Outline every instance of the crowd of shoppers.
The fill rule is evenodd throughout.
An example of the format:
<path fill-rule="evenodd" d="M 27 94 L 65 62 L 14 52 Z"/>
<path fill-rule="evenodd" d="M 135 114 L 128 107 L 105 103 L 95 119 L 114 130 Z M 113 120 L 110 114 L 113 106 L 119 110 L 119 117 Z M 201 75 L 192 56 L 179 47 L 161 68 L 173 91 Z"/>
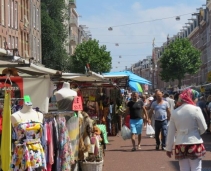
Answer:
<path fill-rule="evenodd" d="M 172 157 L 173 151 L 173 145 L 175 145 L 174 151 L 175 159 L 179 160 L 180 171 L 201 171 L 202 166 L 201 161 L 206 152 L 201 135 L 206 132 L 209 133 L 211 105 L 211 94 L 206 100 L 204 96 L 199 97 L 199 93 L 192 89 L 187 89 L 182 92 L 174 95 L 175 96 L 164 93 L 159 90 L 156 90 L 153 96 L 139 95 L 135 92 L 132 93 L 131 98 L 127 103 L 127 107 L 126 114 L 130 114 L 130 127 L 132 134 L 131 138 L 133 147 L 131 151 L 134 151 L 141 148 L 141 136 L 143 123 L 153 125 L 155 132 L 155 138 L 156 144 L 155 149 L 158 150 L 160 149 L 165 150 L 168 157 Z M 138 144 L 137 149 L 135 143 L 135 135 L 138 134 Z"/>

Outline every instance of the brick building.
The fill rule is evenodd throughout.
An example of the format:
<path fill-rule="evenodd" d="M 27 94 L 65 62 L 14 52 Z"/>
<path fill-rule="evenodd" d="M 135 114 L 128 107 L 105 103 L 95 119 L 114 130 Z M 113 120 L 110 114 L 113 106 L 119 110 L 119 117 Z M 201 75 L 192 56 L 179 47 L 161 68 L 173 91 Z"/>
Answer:
<path fill-rule="evenodd" d="M 20 56 L 25 58 L 34 57 L 35 60 L 41 63 L 42 59 L 41 50 L 41 18 L 40 1 L 34 0 L 31 1 L 27 0 L 0 0 L 0 48 L 5 49 L 12 49 L 17 48 Z M 12 50 L 7 51 L 12 53 Z"/>

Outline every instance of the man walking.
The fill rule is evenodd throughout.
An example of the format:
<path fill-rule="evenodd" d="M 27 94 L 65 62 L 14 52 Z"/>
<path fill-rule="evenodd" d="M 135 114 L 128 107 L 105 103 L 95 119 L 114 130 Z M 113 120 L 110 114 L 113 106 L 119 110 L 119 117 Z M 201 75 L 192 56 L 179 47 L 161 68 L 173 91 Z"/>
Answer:
<path fill-rule="evenodd" d="M 142 100 L 138 100 L 139 96 L 137 92 L 133 92 L 131 96 L 132 100 L 128 102 L 127 107 L 125 118 L 127 114 L 130 114 L 130 127 L 132 135 L 131 136 L 132 144 L 133 146 L 132 151 L 136 151 L 135 140 L 135 136 L 137 133 L 138 137 L 138 149 L 141 149 L 141 138 L 143 122 L 143 114 L 145 117 L 147 121 L 148 119 L 147 113 Z M 124 120 L 125 122 L 125 119 Z"/>
<path fill-rule="evenodd" d="M 157 100 L 152 103 L 151 108 L 149 112 L 149 118 L 151 118 L 154 110 L 155 126 L 155 132 L 156 146 L 156 150 L 159 150 L 160 143 L 160 139 L 159 137 L 161 131 L 162 143 L 162 150 L 165 150 L 166 145 L 167 127 L 167 120 L 169 120 L 171 115 L 169 107 L 169 103 L 163 99 L 163 95 L 161 91 L 160 90 L 156 90 L 155 93 L 156 99 Z"/>

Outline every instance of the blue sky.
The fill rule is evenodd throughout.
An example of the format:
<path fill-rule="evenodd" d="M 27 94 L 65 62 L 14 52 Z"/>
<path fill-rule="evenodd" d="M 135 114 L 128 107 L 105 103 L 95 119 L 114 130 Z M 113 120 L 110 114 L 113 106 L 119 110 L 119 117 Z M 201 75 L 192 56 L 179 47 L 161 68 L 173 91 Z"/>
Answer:
<path fill-rule="evenodd" d="M 152 54 L 152 42 L 155 37 L 155 45 L 159 47 L 165 42 L 168 33 L 170 37 L 177 34 L 188 21 L 189 18 L 192 18 L 192 13 L 197 12 L 196 8 L 202 7 L 203 4 L 206 4 L 206 0 L 142 0 L 138 1 L 132 0 L 108 0 L 104 1 L 100 0 L 77 0 L 77 11 L 80 16 L 79 20 L 79 24 L 88 26 L 93 38 L 98 39 L 101 45 L 107 45 L 107 50 L 111 52 L 112 60 L 112 71 L 120 71 L 125 69 L 125 66 L 129 67 L 133 64 L 143 59 L 147 56 Z M 173 16 L 184 15 L 180 17 L 180 21 L 177 22 Z M 118 26 L 121 25 L 140 22 L 151 21 L 142 23 L 123 26 Z M 153 20 L 170 17 L 174 18 L 152 21 Z M 113 27 L 113 31 L 108 31 L 108 27 Z M 115 42 L 120 45 L 116 47 Z"/>

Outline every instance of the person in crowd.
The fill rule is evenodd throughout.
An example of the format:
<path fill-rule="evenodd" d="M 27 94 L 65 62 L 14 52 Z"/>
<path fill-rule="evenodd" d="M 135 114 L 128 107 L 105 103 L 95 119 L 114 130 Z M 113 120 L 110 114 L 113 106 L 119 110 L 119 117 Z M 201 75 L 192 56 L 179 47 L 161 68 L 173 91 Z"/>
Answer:
<path fill-rule="evenodd" d="M 151 108 L 149 112 L 149 118 L 151 118 L 154 111 L 155 123 L 155 132 L 156 146 L 156 150 L 159 150 L 160 144 L 160 138 L 159 136 L 161 131 L 162 146 L 162 150 L 165 150 L 166 143 L 167 129 L 167 123 L 169 119 L 171 114 L 170 112 L 169 103 L 163 99 L 163 95 L 161 91 L 160 90 L 156 90 L 155 93 L 156 97 L 156 101 L 153 102 L 151 106 Z"/>
<path fill-rule="evenodd" d="M 148 119 L 147 112 L 144 106 L 143 101 L 138 100 L 139 95 L 138 94 L 137 92 L 133 92 L 132 95 L 132 100 L 128 102 L 126 111 L 125 118 L 127 114 L 130 114 L 130 127 L 132 135 L 131 136 L 132 144 L 133 146 L 132 151 L 136 151 L 135 138 L 136 133 L 138 136 L 138 144 L 137 148 L 140 149 L 141 149 L 141 138 L 143 122 L 143 116 L 144 115 L 147 121 Z M 142 116 L 142 112 L 143 114 Z M 123 120 L 125 121 L 125 119 Z"/>
<path fill-rule="evenodd" d="M 152 96 L 151 95 L 148 99 L 149 103 L 147 104 L 145 108 L 146 108 L 147 112 L 149 112 L 151 105 L 154 100 L 154 97 Z M 153 112 L 151 119 L 150 117 L 151 122 L 151 126 L 155 129 L 154 125 L 155 121 L 154 114 Z M 155 136 L 150 135 L 150 138 L 153 138 Z"/>
<path fill-rule="evenodd" d="M 211 108 L 211 96 L 210 94 L 207 98 L 207 105 L 208 119 L 208 123 L 207 124 L 208 128 L 208 132 L 210 132 L 210 122 Z"/>
<path fill-rule="evenodd" d="M 174 98 L 175 102 L 175 106 L 174 109 L 175 109 L 180 106 L 180 102 L 179 101 L 178 102 L 180 93 L 175 93 Z"/>
<path fill-rule="evenodd" d="M 169 103 L 170 113 L 171 111 L 171 114 L 174 109 L 175 105 L 175 101 L 171 98 L 170 98 L 168 93 L 164 93 L 163 98 L 164 96 L 165 100 Z"/>
<path fill-rule="evenodd" d="M 203 141 L 200 135 L 206 131 L 207 127 L 203 114 L 199 107 L 195 106 L 198 98 L 198 92 L 192 89 L 186 89 L 181 93 L 179 97 L 179 101 L 181 102 L 181 106 L 173 111 L 170 119 L 167 138 L 166 155 L 171 158 L 173 154 L 172 150 L 175 143 L 175 159 L 179 161 L 180 171 L 201 171 L 202 167 L 202 163 L 201 158 L 205 155 L 206 151 L 204 146 Z M 174 143 L 175 134 L 177 136 Z"/>
<path fill-rule="evenodd" d="M 207 124 L 208 127 L 208 122 L 210 122 L 208 118 L 208 113 L 206 103 L 205 97 L 203 96 L 202 96 L 199 98 L 198 105 L 201 109 L 204 117 Z M 207 133 L 209 133 L 209 130 L 207 130 Z"/>
<path fill-rule="evenodd" d="M 170 94 L 172 95 L 169 95 L 169 99 L 170 98 L 174 100 L 174 95 Z"/>
<path fill-rule="evenodd" d="M 148 96 L 146 95 L 142 95 L 140 99 L 141 100 L 143 101 L 143 104 L 145 108 L 149 105 L 149 103 Z M 146 116 L 143 116 L 144 126 L 145 129 L 146 127 L 147 121 L 145 117 Z"/>

